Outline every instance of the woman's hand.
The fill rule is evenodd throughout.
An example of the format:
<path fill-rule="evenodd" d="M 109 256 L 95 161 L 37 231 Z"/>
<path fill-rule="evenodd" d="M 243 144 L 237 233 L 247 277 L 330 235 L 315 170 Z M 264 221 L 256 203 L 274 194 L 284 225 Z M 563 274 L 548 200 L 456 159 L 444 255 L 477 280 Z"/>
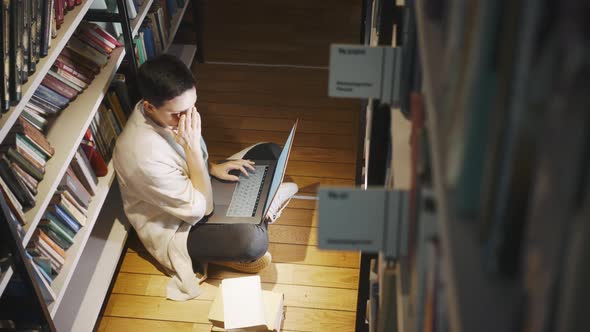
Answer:
<path fill-rule="evenodd" d="M 197 111 L 196 107 L 193 106 L 191 109 L 181 116 L 179 122 L 177 130 L 175 131 L 170 130 L 170 131 L 176 142 L 180 145 L 186 150 L 200 151 L 201 125 L 201 120 L 200 115 Z"/>
<path fill-rule="evenodd" d="M 232 181 L 238 181 L 239 177 L 228 173 L 233 170 L 237 170 L 241 171 L 244 175 L 249 176 L 248 169 L 254 171 L 256 169 L 252 166 L 255 164 L 253 161 L 240 159 L 242 160 L 232 160 L 219 164 L 215 164 L 211 163 L 210 170 L 210 174 L 215 177 L 221 180 Z"/>

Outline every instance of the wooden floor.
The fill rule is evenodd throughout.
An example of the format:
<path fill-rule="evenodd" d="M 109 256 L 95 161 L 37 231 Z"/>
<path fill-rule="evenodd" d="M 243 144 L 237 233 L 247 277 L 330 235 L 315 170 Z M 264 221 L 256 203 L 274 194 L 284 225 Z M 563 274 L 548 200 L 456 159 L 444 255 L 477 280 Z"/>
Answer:
<path fill-rule="evenodd" d="M 221 159 L 255 142 L 263 141 L 284 142 L 295 119 L 299 117 L 300 123 L 288 167 L 286 180 L 295 182 L 301 187 L 300 194 L 313 196 L 320 184 L 337 184 L 352 185 L 354 180 L 358 102 L 326 97 L 328 71 L 320 69 L 278 68 L 246 66 L 201 64 L 193 67 L 198 83 L 198 109 L 203 119 L 203 134 L 208 144 L 212 160 Z M 273 265 L 260 273 L 264 289 L 283 292 L 285 296 L 286 315 L 283 325 L 283 331 L 354 331 L 359 259 L 358 253 L 326 251 L 317 248 L 317 221 L 314 200 L 294 199 L 277 223 L 270 226 L 270 251 L 273 257 Z M 165 300 L 165 285 L 168 279 L 157 267 L 138 243 L 134 242 L 126 253 L 121 269 L 99 326 L 99 331 L 210 331 L 207 316 L 210 304 L 222 279 L 241 275 L 226 269 L 211 266 L 208 280 L 204 284 L 204 295 L 185 303 Z"/>

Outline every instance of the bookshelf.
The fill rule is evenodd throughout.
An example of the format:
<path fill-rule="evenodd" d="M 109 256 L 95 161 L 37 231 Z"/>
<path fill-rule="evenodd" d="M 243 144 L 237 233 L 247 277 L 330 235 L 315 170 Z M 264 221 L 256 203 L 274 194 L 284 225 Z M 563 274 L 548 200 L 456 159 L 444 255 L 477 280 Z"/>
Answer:
<path fill-rule="evenodd" d="M 112 207 L 117 204 L 121 205 L 121 197 L 117 196 L 118 188 L 111 190 L 115 175 L 112 162 L 109 162 L 107 175 L 99 178 L 98 186 L 88 208 L 86 223 L 75 236 L 73 245 L 68 249 L 65 263 L 56 278 L 51 284 L 39 278 L 44 283 L 52 301 L 47 304 L 50 315 L 58 325 L 58 331 L 67 330 L 74 331 L 91 330 L 102 305 L 102 301 L 108 290 L 127 237 L 128 225 L 122 219 L 109 216 L 113 211 Z M 23 228 L 22 245 L 26 247 L 39 223 L 71 161 L 85 133 L 100 105 L 118 68 L 126 55 L 126 47 L 120 47 L 113 51 L 106 66 L 101 69 L 87 89 L 68 105 L 54 121 L 46 135 L 48 140 L 55 149 L 55 154 L 47 163 L 44 178 L 39 184 L 35 206 L 25 213 L 26 224 Z M 65 15 L 65 20 L 46 57 L 41 59 L 34 75 L 29 76 L 27 84 L 23 85 L 23 97 L 19 104 L 9 110 L 0 120 L 0 142 L 4 139 L 52 64 L 89 10 L 92 1 L 87 1 Z M 173 40 L 189 2 L 173 18 L 167 50 L 177 52 L 190 65 L 197 49 L 189 45 L 175 46 L 171 47 Z M 146 0 L 138 10 L 138 16 L 129 22 L 132 36 L 136 36 L 154 0 Z M 14 273 L 12 267 L 0 276 L 0 297 Z M 107 211 L 101 211 L 109 192 L 115 192 L 115 198 L 110 198 Z M 122 207 L 118 212 L 122 213 Z"/>
<path fill-rule="evenodd" d="M 23 239 L 23 245 L 26 246 L 51 200 L 53 194 L 56 190 L 72 159 L 81 141 L 86 129 L 90 124 L 107 90 L 116 70 L 122 61 L 125 53 L 122 47 L 113 51 L 111 58 L 107 64 L 95 78 L 85 91 L 76 98 L 56 119 L 46 136 L 53 146 L 57 147 L 54 156 L 47 162 L 45 177 L 39 184 L 37 199 L 37 205 L 25 213 L 26 220 L 30 222 L 25 227 L 26 233 Z"/>
<path fill-rule="evenodd" d="M 163 53 L 168 53 L 169 48 L 170 48 L 173 43 L 174 38 L 179 27 L 183 17 L 189 4 L 188 0 L 185 1 L 185 6 L 179 11 L 175 14 L 170 23 L 170 30 L 168 36 L 167 44 L 163 51 Z"/>
<path fill-rule="evenodd" d="M 24 227 L 25 233 L 21 243 L 26 247 L 50 201 L 76 150 L 79 145 L 85 130 L 94 116 L 102 100 L 115 73 L 125 56 L 125 49 L 121 47 L 113 51 L 107 64 L 95 78 L 88 88 L 73 101 L 63 112 L 73 113 L 60 115 L 46 136 L 51 144 L 58 147 L 54 156 L 49 160 L 44 178 L 39 185 L 36 205 L 24 214 L 28 222 Z M 18 106 L 10 109 L 10 116 L 15 118 L 8 121 L 9 114 L 4 115 L 0 120 L 8 119 L 1 126 L 2 140 L 6 135 L 24 108 L 24 106 L 51 66 L 61 51 L 87 11 L 91 1 L 87 1 L 85 10 L 81 10 L 80 6 L 76 7 L 78 18 L 72 17 L 76 11 L 69 12 L 57 38 L 51 41 L 60 47 L 52 47 L 49 55 L 41 60 L 34 75 L 29 78 L 27 91 L 30 91 L 25 99 L 24 95 Z M 141 7 L 137 17 L 130 22 L 133 34 L 137 33 L 153 1 L 148 0 Z M 0 282 L 0 294 L 2 294 L 14 271 L 10 267 L 2 276 Z M 39 70 L 44 67 L 43 76 Z M 33 76 L 37 81 L 33 86 Z M 46 61 L 51 55 L 52 61 Z M 77 251 L 75 246 L 69 249 Z M 71 25 L 66 25 L 68 18 Z M 41 61 L 45 62 L 41 66 Z M 83 227 L 81 231 L 87 228 Z"/>
<path fill-rule="evenodd" d="M 33 94 L 65 45 L 76 29 L 91 5 L 93 0 L 87 0 L 67 13 L 64 17 L 64 21 L 61 27 L 57 32 L 57 37 L 51 40 L 51 44 L 46 57 L 40 59 L 37 65 L 35 73 L 29 77 L 27 82 L 22 85 L 22 99 L 18 104 L 10 108 L 8 112 L 2 115 L 0 119 L 0 143 L 2 142 L 16 121 Z"/>
<path fill-rule="evenodd" d="M 79 291 L 66 293 L 56 313 L 54 322 L 59 330 L 68 331 L 91 331 L 99 315 L 103 302 L 116 271 L 117 259 L 112 259 L 122 255 L 130 226 L 124 216 L 119 190 L 114 184 L 107 198 L 108 209 L 102 210 L 99 218 L 101 222 L 96 224 L 82 254 L 76 270 L 73 275 L 69 287 Z"/>
<path fill-rule="evenodd" d="M 115 177 L 115 173 L 112 162 L 108 166 L 108 174 L 100 178 L 95 195 L 89 205 L 86 226 L 81 229 L 76 236 L 74 244 L 68 251 L 68 256 L 62 269 L 51 285 L 56 294 L 56 298 L 54 302 L 49 305 L 50 314 L 54 316 L 61 303 L 65 292 L 72 278 L 73 274 L 95 225 L 104 202 Z"/>
<path fill-rule="evenodd" d="M 438 226 L 442 247 L 445 254 L 443 261 L 445 267 L 450 327 L 452 331 L 485 331 L 486 327 L 498 331 L 508 331 L 514 323 L 512 315 L 518 304 L 519 291 L 515 283 L 494 280 L 484 273 L 481 262 L 481 245 L 477 235 L 479 231 L 477 223 L 452 217 L 453 197 L 444 180 L 446 172 L 443 158 L 446 154 L 443 137 L 440 131 L 440 120 L 438 116 L 441 103 L 440 92 L 443 90 L 439 55 L 444 53 L 442 28 L 426 18 L 423 1 L 416 1 L 416 17 L 419 46 L 423 71 L 423 82 L 422 86 L 427 115 L 427 127 L 430 134 L 430 153 L 437 207 Z"/>
<path fill-rule="evenodd" d="M 133 36 L 137 35 L 142 23 L 148 13 L 149 9 L 151 6 L 154 0 L 146 0 L 143 4 L 138 10 L 138 14 L 137 14 L 136 18 L 131 21 L 131 28 L 132 34 Z"/>

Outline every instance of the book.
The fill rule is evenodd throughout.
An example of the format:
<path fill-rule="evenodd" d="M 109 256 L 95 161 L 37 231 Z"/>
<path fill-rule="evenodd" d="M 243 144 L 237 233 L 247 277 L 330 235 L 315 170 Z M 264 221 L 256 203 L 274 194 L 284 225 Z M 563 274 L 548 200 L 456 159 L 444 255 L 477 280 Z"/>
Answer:
<path fill-rule="evenodd" d="M 13 168 L 16 174 L 27 187 L 32 194 L 32 195 L 36 196 L 37 194 L 37 190 L 39 182 L 33 178 L 18 165 L 15 163 L 10 163 Z"/>
<path fill-rule="evenodd" d="M 64 197 L 67 201 L 68 200 L 70 204 L 74 205 L 79 211 L 81 211 L 84 216 L 87 216 L 88 212 L 87 208 L 85 208 L 77 202 L 73 195 L 71 194 L 69 190 L 62 190 L 57 192 Z"/>
<path fill-rule="evenodd" d="M 73 36 L 67 43 L 68 49 L 82 57 L 89 60 L 94 63 L 100 67 L 104 67 L 108 61 L 109 57 L 101 53 L 89 45 L 83 42 L 77 37 Z"/>
<path fill-rule="evenodd" d="M 97 187 L 98 181 L 90 163 L 86 156 L 81 147 L 79 147 L 76 152 L 72 161 L 71 165 L 74 172 L 77 175 L 81 182 L 89 192 L 90 194 L 94 195 L 96 191 Z"/>
<path fill-rule="evenodd" d="M 43 170 L 38 168 L 21 154 L 12 147 L 10 147 L 6 154 L 9 159 L 17 164 L 21 167 L 38 181 L 42 181 L 44 174 Z"/>
<path fill-rule="evenodd" d="M 57 68 L 65 70 L 73 76 L 81 80 L 87 84 L 90 84 L 96 75 L 93 70 L 89 68 L 83 64 L 77 62 L 63 55 L 63 51 L 55 61 L 53 65 Z"/>
<path fill-rule="evenodd" d="M 32 159 L 39 165 L 42 172 L 43 172 L 47 162 L 48 158 L 40 149 L 27 138 L 20 134 L 17 133 L 14 135 L 17 149 L 18 152 L 24 151 L 24 155 L 28 155 Z"/>
<path fill-rule="evenodd" d="M 114 91 L 110 91 L 108 92 L 107 93 L 107 99 L 111 105 L 111 109 L 112 109 L 116 117 L 118 124 L 123 127 L 125 126 L 127 120 L 125 114 L 125 110 L 124 112 L 123 107 L 117 95 Z"/>
<path fill-rule="evenodd" d="M 23 10 L 23 0 L 11 0 L 10 7 L 10 29 L 9 31 L 10 37 L 9 39 L 10 43 L 10 99 L 12 105 L 16 105 L 22 98 L 22 92 L 21 88 L 22 82 L 22 74 L 21 76 L 23 59 L 22 46 L 22 38 Z"/>
<path fill-rule="evenodd" d="M 78 53 L 74 52 L 71 48 L 65 47 L 61 52 L 58 59 L 62 56 L 68 59 L 75 64 L 75 69 L 83 68 L 89 71 L 95 75 L 99 73 L 101 66 L 90 60 L 84 57 L 80 57 Z"/>
<path fill-rule="evenodd" d="M 23 212 L 23 207 L 4 181 L 2 177 L 0 177 L 0 190 L 6 199 L 8 205 L 16 219 L 23 227 L 26 223 L 26 219 Z"/>
<path fill-rule="evenodd" d="M 13 132 L 9 132 L 4 141 L 2 145 L 0 145 L 0 151 L 8 152 L 10 147 L 14 147 L 18 153 L 22 154 L 25 158 L 35 166 L 41 173 L 45 173 L 45 166 L 47 162 L 48 158 L 34 142 L 25 136 L 19 133 Z"/>
<path fill-rule="evenodd" d="M 63 190 L 69 190 L 72 195 L 73 195 L 77 202 L 87 209 L 89 205 L 91 198 L 90 194 L 75 175 L 70 166 L 68 168 L 60 184 L 60 188 Z"/>
<path fill-rule="evenodd" d="M 154 13 L 150 7 L 150 9 L 149 13 L 144 21 L 152 27 L 154 41 L 155 53 L 155 54 L 159 54 L 162 53 L 163 49 L 163 45 L 161 39 L 161 33 L 157 30 L 159 29 L 156 23 L 156 16 L 155 11 Z"/>
<path fill-rule="evenodd" d="M 76 99 L 78 92 L 74 89 L 70 87 L 66 84 L 55 78 L 50 75 L 45 75 L 41 83 L 41 84 L 59 94 L 65 97 L 71 101 Z"/>
<path fill-rule="evenodd" d="M 48 120 L 33 112 L 25 107 L 25 108 L 21 114 L 21 116 L 36 128 L 42 131 L 46 128 L 48 121 Z"/>
<path fill-rule="evenodd" d="M 82 26 L 89 31 L 98 38 L 104 41 L 110 47 L 114 49 L 123 45 L 113 36 L 109 33 L 103 28 L 95 23 L 86 21 L 82 21 L 81 26 Z"/>
<path fill-rule="evenodd" d="M 37 229 L 36 231 L 35 229 L 35 236 L 40 240 L 46 243 L 50 246 L 53 251 L 63 258 L 66 258 L 66 253 L 64 249 L 60 247 L 41 229 Z"/>
<path fill-rule="evenodd" d="M 75 90 L 79 93 L 83 91 L 84 89 L 83 87 L 76 84 L 65 77 L 59 74 L 53 69 L 53 68 L 46 73 L 51 76 Z"/>
<path fill-rule="evenodd" d="M 131 114 L 132 110 L 131 100 L 130 102 L 126 83 L 123 81 L 116 81 L 116 80 L 111 83 L 111 89 L 115 91 L 115 95 L 117 98 L 120 104 L 124 114 L 123 118 L 124 120 L 123 125 L 126 125 L 127 117 Z"/>
<path fill-rule="evenodd" d="M 74 241 L 75 233 L 68 227 L 59 218 L 49 211 L 46 211 L 42 220 L 40 224 L 41 226 L 49 228 L 57 234 L 72 245 Z"/>
<path fill-rule="evenodd" d="M 69 99 L 65 97 L 42 85 L 39 85 L 35 91 L 34 95 L 42 99 L 46 100 L 59 107 L 63 109 L 67 107 L 70 101 Z"/>
<path fill-rule="evenodd" d="M 41 30 L 39 31 L 40 37 L 40 50 L 39 52 L 41 58 L 47 56 L 51 38 L 51 26 L 52 20 L 53 4 L 54 0 L 42 0 L 41 23 Z"/>
<path fill-rule="evenodd" d="M 69 242 L 55 232 L 50 228 L 42 225 L 40 225 L 38 229 L 42 229 L 51 240 L 57 245 L 64 250 L 68 250 L 71 246 L 73 244 Z"/>
<path fill-rule="evenodd" d="M 62 224 L 69 228 L 73 233 L 77 233 L 80 229 L 81 225 L 60 205 L 53 204 L 48 207 L 47 211 L 51 212 L 55 216 L 62 222 Z"/>
<path fill-rule="evenodd" d="M 101 53 L 108 56 L 114 50 L 107 43 L 88 30 L 83 28 L 79 28 L 76 32 L 78 38 L 91 46 Z"/>
<path fill-rule="evenodd" d="M 265 318 L 265 326 L 255 331 L 280 331 L 282 321 L 284 312 L 284 297 L 283 293 L 263 290 L 262 291 L 263 314 Z M 217 293 L 211 305 L 208 316 L 208 319 L 215 328 L 226 329 L 226 324 L 225 313 L 226 307 L 223 295 L 223 286 L 219 286 Z"/>
<path fill-rule="evenodd" d="M 51 263 L 49 258 L 41 256 L 35 256 L 33 257 L 32 257 L 34 264 L 36 264 L 39 269 L 43 272 L 43 276 L 48 282 L 52 282 L 53 278 L 51 277 L 52 271 Z"/>
<path fill-rule="evenodd" d="M 30 53 L 30 34 L 31 4 L 31 0 L 23 0 L 23 4 L 22 39 L 22 47 L 23 59 L 21 75 L 21 79 L 23 83 L 28 81 L 29 69 Z"/>
<path fill-rule="evenodd" d="M 0 160 L 0 176 L 17 199 L 25 211 L 35 205 L 35 199 L 30 194 L 27 190 L 24 183 L 18 178 L 14 171 L 10 166 L 10 161 L 4 155 Z"/>
<path fill-rule="evenodd" d="M 3 80 L 0 89 L 0 111 L 5 112 L 9 110 L 10 106 L 10 82 L 11 80 L 10 75 L 11 71 L 10 50 L 10 42 L 9 44 L 10 31 L 9 27 L 11 26 L 10 20 L 11 16 L 10 12 L 11 6 L 11 0 L 2 0 L 0 10 L 0 30 L 2 38 L 2 42 L 0 42 L 0 56 L 1 60 L 0 65 L 0 73 Z"/>
<path fill-rule="evenodd" d="M 63 109 L 59 106 L 54 104 L 48 100 L 44 99 L 37 95 L 33 95 L 30 100 L 28 104 L 37 106 L 37 108 L 42 110 L 42 113 L 47 114 L 56 114 L 58 113 Z"/>
<path fill-rule="evenodd" d="M 54 5 L 54 15 L 55 19 L 56 29 L 60 29 L 62 22 L 63 24 L 64 18 L 64 7 L 65 1 L 61 0 L 55 0 Z"/>
<path fill-rule="evenodd" d="M 48 244 L 40 240 L 34 241 L 31 242 L 30 246 L 38 250 L 41 255 L 45 257 L 49 258 L 52 267 L 55 271 L 59 273 L 65 262 L 64 258 L 60 256 L 54 251 L 51 248 Z"/>
<path fill-rule="evenodd" d="M 53 67 L 52 70 L 54 71 L 59 75 L 76 85 L 82 89 L 86 89 L 88 87 L 88 83 L 84 82 L 86 81 L 81 80 L 70 72 L 61 68 Z"/>
<path fill-rule="evenodd" d="M 42 8 L 42 0 L 31 0 L 31 13 L 30 34 L 31 44 L 30 51 L 29 74 L 35 73 L 36 69 L 36 65 L 39 60 L 40 37 L 39 33 L 41 25 L 41 19 L 40 15 Z"/>
<path fill-rule="evenodd" d="M 55 151 L 42 132 L 30 125 L 26 120 L 21 117 L 19 117 L 14 125 L 11 130 L 12 133 L 16 133 L 22 135 L 24 139 L 26 139 L 32 144 L 48 158 L 52 157 L 54 155 Z"/>
<path fill-rule="evenodd" d="M 81 226 L 85 226 L 86 222 L 86 215 L 81 211 L 73 204 L 61 194 L 57 194 L 52 197 L 51 203 L 57 205 L 75 221 Z"/>
<path fill-rule="evenodd" d="M 238 329 L 242 328 L 261 329 L 266 328 L 266 320 L 264 310 L 264 305 L 259 275 L 244 277 L 223 279 L 221 284 L 223 307 L 224 329 Z"/>

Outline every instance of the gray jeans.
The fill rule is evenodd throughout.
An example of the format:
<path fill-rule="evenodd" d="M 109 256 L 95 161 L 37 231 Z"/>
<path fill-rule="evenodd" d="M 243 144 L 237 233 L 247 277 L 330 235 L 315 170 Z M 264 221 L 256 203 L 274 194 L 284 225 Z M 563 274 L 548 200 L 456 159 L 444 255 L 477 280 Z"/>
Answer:
<path fill-rule="evenodd" d="M 265 220 L 260 224 L 209 224 L 205 221 L 200 221 L 198 224 L 192 227 L 189 233 L 187 243 L 188 252 L 194 264 L 212 261 L 252 261 L 264 255 L 268 248 L 268 241 L 267 224 Z M 279 145 L 272 143 L 263 143 L 251 147 L 243 156 L 238 154 L 234 155 L 244 159 L 275 160 L 280 156 L 281 148 Z"/>

